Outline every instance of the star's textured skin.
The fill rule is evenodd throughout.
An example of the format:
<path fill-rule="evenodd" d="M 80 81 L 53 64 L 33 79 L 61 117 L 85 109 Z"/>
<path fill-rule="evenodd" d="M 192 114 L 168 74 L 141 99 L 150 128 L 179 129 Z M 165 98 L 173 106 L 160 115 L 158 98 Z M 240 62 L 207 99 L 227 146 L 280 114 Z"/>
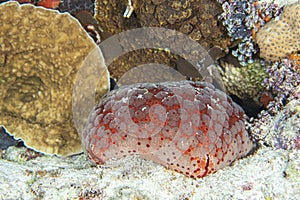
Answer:
<path fill-rule="evenodd" d="M 94 162 L 101 164 L 112 158 L 119 158 L 136 154 L 143 158 L 151 160 L 193 178 L 200 178 L 216 171 L 221 168 L 230 164 L 235 160 L 245 155 L 252 149 L 253 145 L 245 129 L 243 121 L 243 110 L 224 93 L 216 89 L 210 83 L 200 82 L 182 81 L 183 82 L 143 83 L 124 86 L 107 94 L 100 102 L 91 113 L 86 127 L 82 136 L 82 140 L 85 151 Z"/>

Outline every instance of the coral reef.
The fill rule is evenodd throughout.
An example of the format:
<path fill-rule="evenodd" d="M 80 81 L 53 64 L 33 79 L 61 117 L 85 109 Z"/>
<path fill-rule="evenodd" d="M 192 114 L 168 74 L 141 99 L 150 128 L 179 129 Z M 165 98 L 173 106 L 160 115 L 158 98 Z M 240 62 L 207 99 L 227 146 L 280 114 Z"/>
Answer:
<path fill-rule="evenodd" d="M 124 17 L 123 15 L 127 5 L 127 1 L 119 1 L 115 0 L 109 1 L 105 1 L 97 0 L 95 3 L 95 17 L 103 31 L 101 34 L 103 40 L 110 36 L 124 31 L 142 27 L 162 27 L 167 28 L 181 32 L 191 37 L 208 50 L 214 46 L 219 46 L 223 48 L 227 47 L 230 40 L 224 27 L 218 23 L 217 15 L 221 12 L 221 7 L 214 0 L 207 0 L 204 2 L 198 0 L 194 1 L 174 1 L 170 2 L 146 1 L 132 1 L 132 6 L 134 7 L 134 11 L 130 17 Z M 177 70 L 179 56 L 174 53 L 169 51 L 160 46 L 156 46 L 159 48 L 153 49 L 140 49 L 121 56 L 108 66 L 111 76 L 117 80 L 125 73 L 136 66 L 148 63 L 160 63 L 171 67 Z M 179 48 L 181 48 L 186 45 L 182 43 Z M 198 10 L 202 10 L 205 11 L 201 14 Z"/>
<path fill-rule="evenodd" d="M 300 103 L 299 99 L 292 100 L 283 107 L 279 111 L 275 113 L 271 113 L 270 111 L 262 111 L 259 115 L 258 119 L 255 119 L 250 129 L 253 136 L 258 140 L 269 146 L 275 147 L 276 148 L 280 148 L 288 150 L 295 149 L 300 149 L 300 142 L 299 144 L 300 136 L 300 125 L 299 121 L 300 115 Z"/>
<path fill-rule="evenodd" d="M 274 101 L 269 105 L 269 110 L 270 108 L 272 112 L 275 112 L 282 108 L 288 101 L 293 99 L 295 98 L 299 98 L 299 90 L 297 90 L 298 85 L 299 87 L 300 81 L 300 75 L 298 71 L 297 70 L 297 65 L 294 64 L 292 60 L 284 59 L 280 61 L 282 62 L 276 62 L 273 64 L 266 67 L 267 69 L 268 77 L 264 80 L 263 84 L 268 88 L 266 89 L 270 91 L 273 93 L 274 97 Z"/>
<path fill-rule="evenodd" d="M 258 31 L 259 27 L 264 25 L 270 18 L 274 18 L 280 14 L 281 9 L 278 5 L 271 3 L 258 3 L 254 0 L 247 1 L 243 0 L 228 1 L 224 0 L 217 0 L 222 4 L 223 12 L 219 18 L 223 21 L 223 25 L 227 27 L 228 33 L 232 40 L 240 40 L 236 49 L 231 53 L 239 60 L 241 65 L 245 66 L 249 63 L 252 63 L 254 60 L 254 55 L 258 52 L 258 48 L 254 41 L 256 32 Z"/>
<path fill-rule="evenodd" d="M 102 164 L 112 158 L 120 158 L 131 155 L 139 155 L 143 158 L 151 160 L 193 178 L 200 178 L 212 173 L 230 164 L 235 160 L 245 155 L 252 149 L 253 145 L 245 129 L 243 121 L 244 114 L 242 109 L 236 104 L 225 93 L 215 89 L 210 83 L 182 81 L 183 82 L 167 82 L 154 84 L 146 83 L 124 86 L 107 94 L 94 109 L 89 118 L 89 122 L 82 136 L 83 146 L 90 158 L 98 164 Z"/>
<path fill-rule="evenodd" d="M 299 122 L 300 114 L 300 74 L 296 71 L 292 61 L 286 59 L 281 62 L 277 62 L 267 68 L 267 71 L 269 75 L 263 84 L 274 94 L 274 100 L 269 103 L 266 110 L 262 111 L 256 119 L 251 119 L 252 123 L 250 125 L 250 131 L 255 138 L 273 147 L 291 150 L 290 149 L 300 148 L 299 142 L 300 134 L 300 120 Z"/>
<path fill-rule="evenodd" d="M 233 65 L 221 60 L 220 63 L 221 68 L 219 70 L 222 76 L 222 79 L 226 89 L 227 94 L 232 95 L 238 98 L 242 102 L 239 102 L 245 111 L 248 116 L 254 116 L 260 112 L 262 105 L 261 99 L 262 91 L 264 91 L 266 87 L 262 83 L 268 75 L 266 71 L 265 66 L 260 60 L 255 60 L 254 62 L 243 67 L 237 67 Z"/>
<path fill-rule="evenodd" d="M 117 34 L 105 40 L 99 45 L 103 53 L 107 65 L 112 77 L 119 81 L 119 79 L 126 75 L 133 68 L 140 65 L 145 66 L 150 64 L 163 65 L 173 68 L 182 73 L 183 76 L 190 77 L 206 77 L 209 73 L 207 68 L 212 65 L 214 62 L 208 51 L 204 49 L 201 45 L 186 35 L 174 30 L 157 27 L 147 27 L 143 28 L 140 28 L 127 31 Z M 146 77 L 143 71 L 140 70 L 140 73 L 133 74 L 131 81 L 139 81 L 141 76 Z M 167 74 L 161 73 L 156 73 L 154 77 L 162 79 L 167 77 Z M 169 77 L 163 81 L 174 80 L 174 77 Z M 148 77 L 148 81 L 144 79 L 145 82 L 151 82 L 149 75 Z M 219 51 L 213 55 L 217 58 Z"/>
<path fill-rule="evenodd" d="M 98 22 L 102 30 L 108 34 L 108 36 L 111 35 L 119 33 L 123 31 L 141 27 L 140 24 L 139 19 L 134 15 L 133 15 L 129 18 L 125 18 L 123 17 L 123 13 L 125 12 L 127 4 L 126 0 L 122 1 L 116 0 L 105 1 L 99 0 L 95 0 L 95 18 Z M 133 3 L 137 2 L 138 1 L 133 1 Z"/>
<path fill-rule="evenodd" d="M 68 12 L 73 16 L 78 19 L 81 24 L 94 40 L 96 43 L 100 43 L 101 39 L 100 38 L 100 34 L 101 30 L 98 27 L 97 21 L 93 18 L 94 12 L 94 0 L 63 0 L 65 1 L 57 0 L 15 0 L 21 4 L 25 3 L 29 3 L 38 6 L 42 6 L 46 8 L 59 10 L 61 12 Z M 4 0 L 7 1 L 9 0 Z"/>
<path fill-rule="evenodd" d="M 72 89 L 77 72 L 82 65 L 86 57 L 92 50 L 97 49 L 96 45 L 77 21 L 67 13 L 61 14 L 57 11 L 34 6 L 30 4 L 26 4 L 20 5 L 16 2 L 7 2 L 0 5 L 0 67 L 1 71 L 0 78 L 0 95 L 3 99 L 0 103 L 0 124 L 5 126 L 7 130 L 17 138 L 23 139 L 26 145 L 39 151 L 51 154 L 68 155 L 81 152 L 81 142 L 72 122 Z M 101 78 L 103 84 L 101 89 L 104 94 L 108 89 L 108 72 Z M 106 70 L 105 65 L 102 69 Z"/>
<path fill-rule="evenodd" d="M 261 57 L 269 61 L 277 61 L 293 53 L 296 53 L 300 51 L 300 3 L 295 3 L 285 7 L 282 15 L 280 16 L 280 20 L 273 20 L 271 21 L 258 31 L 256 39 L 260 49 L 260 57 Z"/>
<path fill-rule="evenodd" d="M 181 32 L 189 36 L 194 40 L 200 43 L 204 48 L 208 49 L 214 46 L 219 46 L 223 48 L 228 47 L 229 39 L 226 35 L 225 28 L 221 25 L 218 22 L 217 16 L 222 12 L 221 7 L 217 2 L 210 0 L 198 0 L 190 1 L 186 0 L 166 1 L 156 1 L 140 0 L 138 3 L 138 7 L 135 11 L 140 21 L 141 26 L 150 27 L 162 27 L 176 30 Z"/>

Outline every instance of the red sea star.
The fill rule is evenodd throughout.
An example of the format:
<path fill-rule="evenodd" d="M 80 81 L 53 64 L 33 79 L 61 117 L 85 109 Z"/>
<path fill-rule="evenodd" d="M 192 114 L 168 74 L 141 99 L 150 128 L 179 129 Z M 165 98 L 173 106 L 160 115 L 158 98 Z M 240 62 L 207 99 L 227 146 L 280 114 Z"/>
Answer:
<path fill-rule="evenodd" d="M 200 178 L 216 171 L 221 168 L 230 164 L 236 159 L 247 154 L 253 146 L 243 123 L 243 110 L 224 93 L 214 88 L 210 83 L 198 82 L 182 81 L 184 82 L 146 83 L 124 86 L 107 94 L 100 102 L 91 114 L 82 139 L 85 150 L 92 160 L 100 165 L 111 158 L 118 158 L 137 154 L 144 158 L 161 164 L 169 168 L 194 178 Z"/>

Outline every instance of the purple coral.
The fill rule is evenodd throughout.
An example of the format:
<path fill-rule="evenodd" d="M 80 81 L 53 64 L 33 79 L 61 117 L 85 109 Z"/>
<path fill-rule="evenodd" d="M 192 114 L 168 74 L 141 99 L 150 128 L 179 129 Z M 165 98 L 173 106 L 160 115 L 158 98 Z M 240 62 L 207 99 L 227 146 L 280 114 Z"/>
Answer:
<path fill-rule="evenodd" d="M 228 33 L 232 40 L 241 40 L 236 50 L 231 53 L 236 57 L 238 57 L 238 59 L 243 66 L 247 65 L 247 63 L 253 63 L 253 55 L 258 52 L 258 45 L 254 42 L 253 33 L 258 31 L 258 28 L 266 23 L 266 18 L 273 18 L 279 15 L 281 11 L 281 9 L 278 5 L 274 4 L 266 3 L 262 3 L 258 4 L 257 1 L 253 0 L 246 1 L 244 0 L 233 0 L 229 1 L 223 0 L 218 0 L 218 2 L 222 4 L 223 12 L 219 17 L 223 22 L 223 25 L 226 26 Z"/>
<path fill-rule="evenodd" d="M 300 83 L 300 75 L 295 68 L 293 61 L 286 59 L 284 59 L 280 62 L 276 62 L 272 65 L 268 66 L 267 69 L 268 76 L 263 83 L 266 87 L 267 89 L 271 91 L 275 94 L 274 101 L 270 103 L 268 107 L 269 111 L 271 111 L 275 113 L 279 110 L 286 104 L 289 99 L 293 98 L 293 95 L 297 95 L 295 93 L 297 87 Z"/>
<path fill-rule="evenodd" d="M 299 122 L 300 114 L 300 75 L 295 68 L 292 61 L 285 59 L 281 62 L 277 62 L 272 65 L 267 67 L 267 71 L 270 76 L 262 83 L 275 95 L 274 100 L 269 103 L 266 110 L 262 111 L 259 115 L 257 119 L 252 119 L 252 123 L 250 125 L 250 130 L 253 136 L 258 140 L 262 141 L 268 145 L 277 148 L 288 149 L 299 149 L 300 147 L 299 143 L 300 139 L 300 120 Z"/>

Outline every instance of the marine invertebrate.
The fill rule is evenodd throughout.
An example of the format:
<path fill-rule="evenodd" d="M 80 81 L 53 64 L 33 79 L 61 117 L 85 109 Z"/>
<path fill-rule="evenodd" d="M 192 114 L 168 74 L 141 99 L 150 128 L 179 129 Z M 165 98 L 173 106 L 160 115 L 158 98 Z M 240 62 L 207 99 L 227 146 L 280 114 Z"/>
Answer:
<path fill-rule="evenodd" d="M 17 138 L 22 138 L 27 146 L 49 154 L 68 155 L 81 152 L 80 139 L 72 122 L 72 89 L 77 72 L 82 65 L 86 57 L 94 50 L 98 48 L 96 45 L 77 21 L 67 13 L 62 14 L 57 11 L 34 6 L 30 4 L 24 4 L 20 5 L 16 2 L 7 2 L 0 5 L 0 67 L 1 71 L 0 76 L 0 95 L 2 99 L 0 102 L 0 124 L 4 125 L 8 131 Z M 104 93 L 108 90 L 109 84 L 108 72 L 102 76 L 102 88 L 98 88 Z M 102 70 L 106 70 L 105 65 Z M 100 58 L 103 54 L 99 54 Z"/>
<path fill-rule="evenodd" d="M 300 124 L 299 120 L 300 116 L 300 103 L 299 99 L 289 100 L 289 102 L 279 110 L 275 112 L 275 113 L 269 110 L 265 111 L 265 110 L 260 113 L 257 119 L 252 119 L 250 126 L 251 134 L 257 140 L 269 146 L 289 150 L 296 149 L 300 149 L 299 141 L 300 135 Z"/>
<path fill-rule="evenodd" d="M 194 40 L 200 43 L 204 48 L 208 49 L 214 46 L 219 46 L 223 48 L 227 47 L 229 43 L 229 39 L 226 35 L 226 30 L 218 20 L 218 15 L 221 14 L 222 10 L 221 6 L 216 2 L 211 0 L 179 1 L 154 1 L 142 0 L 137 3 L 138 6 L 135 10 L 136 14 L 140 21 L 141 26 L 152 27 L 163 27 L 176 30 L 181 32 L 189 36 Z"/>
<path fill-rule="evenodd" d="M 116 34 L 126 30 L 128 30 L 141 27 L 140 24 L 139 19 L 134 15 L 133 15 L 129 18 L 125 18 L 124 19 L 123 14 L 126 9 L 127 5 L 127 0 L 123 1 L 113 0 L 109 1 L 95 0 L 95 14 L 94 16 L 102 30 L 110 35 Z M 136 7 L 136 5 L 137 1 L 133 1 L 134 7 Z"/>
<path fill-rule="evenodd" d="M 300 74 L 297 70 L 297 66 L 293 63 L 293 61 L 286 59 L 282 59 L 281 62 L 275 62 L 274 64 L 266 66 L 266 70 L 268 74 L 268 77 L 264 80 L 263 85 L 265 85 L 267 89 L 267 90 L 271 91 L 274 97 L 274 101 L 271 103 L 274 105 L 269 105 L 269 109 L 272 109 L 272 112 L 275 112 L 279 110 L 292 98 L 299 98 L 299 92 L 296 88 L 300 83 Z"/>
<path fill-rule="evenodd" d="M 46 8 L 50 8 L 54 9 L 58 8 L 61 2 L 61 0 L 39 0 L 36 5 L 45 7 Z"/>
<path fill-rule="evenodd" d="M 101 33 L 101 39 L 105 39 L 104 40 L 110 36 L 124 31 L 141 27 L 139 20 L 135 14 L 128 18 L 124 18 L 123 15 L 127 5 L 127 1 L 119 1 L 117 0 L 107 1 L 95 0 L 95 19 L 97 20 L 99 27 L 104 31 Z M 132 51 L 121 56 L 120 56 L 108 66 L 110 72 L 112 77 L 118 81 L 125 73 L 129 71 L 136 66 L 137 66 L 149 63 L 157 63 L 164 64 L 173 68 L 177 67 L 176 66 L 176 62 L 177 56 L 164 49 L 137 49 L 139 50 Z M 113 44 L 114 51 L 118 51 L 120 48 L 127 49 L 122 46 Z M 137 1 L 133 1 L 133 6 L 136 7 Z M 133 38 L 128 40 L 133 41 Z M 125 41 L 125 39 L 119 41 Z"/>
<path fill-rule="evenodd" d="M 232 96 L 236 97 L 241 101 L 240 105 L 242 106 L 248 116 L 254 116 L 260 112 L 262 106 L 261 97 L 262 93 L 265 89 L 266 85 L 264 87 L 262 83 L 268 74 L 266 71 L 264 63 L 259 60 L 255 60 L 254 62 L 243 67 L 237 67 L 233 65 L 221 60 L 220 63 L 220 72 L 222 76 L 222 79 L 226 89 L 226 93 Z"/>
<path fill-rule="evenodd" d="M 138 1 L 134 0 L 130 1 L 116 1 L 118 0 L 107 1 L 95 0 L 95 17 L 103 31 L 101 36 L 107 34 L 103 38 L 128 30 L 143 27 L 160 27 L 178 31 L 189 36 L 203 46 L 207 50 L 215 46 L 221 47 L 222 49 L 227 47 L 230 40 L 224 27 L 218 23 L 217 15 L 221 12 L 221 7 L 214 0 L 198 1 L 200 0 L 190 2 L 186 1 L 162 2 L 164 1 Z M 112 77 L 113 77 L 117 80 L 126 72 L 136 66 L 148 63 L 157 63 L 164 64 L 173 68 L 178 69 L 178 56 L 164 48 L 157 48 L 155 49 L 140 49 L 121 56 L 111 64 L 108 67 Z M 133 13 L 129 16 L 130 11 L 124 18 L 124 12 L 128 6 L 134 8 Z M 186 45 L 182 43 L 178 48 L 181 48 Z"/>
<path fill-rule="evenodd" d="M 58 8 L 58 7 L 61 2 L 60 0 L 16 0 L 17 2 L 22 3 L 28 3 L 39 6 L 42 6 L 46 8 L 54 9 Z"/>
<path fill-rule="evenodd" d="M 294 62 L 298 67 L 297 71 L 299 72 L 300 70 L 299 65 L 300 67 L 300 54 L 294 53 L 293 53 L 289 55 L 289 59 L 293 61 L 294 61 Z"/>
<path fill-rule="evenodd" d="M 300 51 L 300 3 L 295 3 L 288 6 L 286 6 L 279 20 L 273 20 L 271 21 L 258 31 L 256 39 L 260 49 L 260 56 L 265 59 L 269 61 L 277 61 L 282 58 L 287 57 L 291 54 Z"/>
<path fill-rule="evenodd" d="M 191 177 L 202 177 L 214 172 L 248 153 L 253 146 L 243 123 L 243 110 L 236 104 L 224 92 L 215 89 L 210 83 L 183 81 L 182 82 L 144 83 L 124 86 L 107 94 L 100 102 L 91 113 L 86 127 L 82 135 L 82 141 L 85 151 L 94 162 L 101 164 L 112 158 L 118 158 L 137 154 L 144 158 L 149 159 Z"/>
<path fill-rule="evenodd" d="M 215 46 L 221 47 L 222 49 L 227 47 L 230 40 L 224 27 L 218 23 L 217 15 L 221 12 L 221 7 L 214 0 L 196 1 L 155 1 L 121 1 L 115 0 L 107 1 L 95 0 L 95 18 L 103 31 L 101 35 L 103 39 L 122 32 L 142 27 L 157 27 L 175 30 L 190 37 L 203 46 L 207 50 Z M 175 54 L 169 49 L 162 47 L 158 44 L 156 49 L 140 49 L 121 56 L 108 66 L 111 76 L 117 80 L 125 73 L 136 66 L 148 63 L 157 63 L 164 64 L 178 70 L 178 64 L 179 56 Z M 127 6 L 132 6 L 134 10 L 130 17 L 129 15 L 123 16 Z M 183 42 L 181 43 L 176 43 L 178 49 L 187 45 Z M 200 14 L 199 10 L 203 10 Z M 149 35 L 150 38 L 154 36 Z"/>
<path fill-rule="evenodd" d="M 299 120 L 300 114 L 300 86 L 300 75 L 294 68 L 293 62 L 284 58 L 281 62 L 277 62 L 267 67 L 268 76 L 263 83 L 266 87 L 274 96 L 273 100 L 269 102 L 267 109 L 262 111 L 257 118 L 252 118 L 251 120 L 250 127 L 251 135 L 258 140 L 263 142 L 266 144 L 276 148 L 291 149 L 299 148 L 298 142 L 300 135 L 300 124 Z"/>
<path fill-rule="evenodd" d="M 252 63 L 254 60 L 254 56 L 258 51 L 257 45 L 254 41 L 255 39 L 255 35 L 259 28 L 265 24 L 270 18 L 274 18 L 280 14 L 281 9 L 278 5 L 271 3 L 259 3 L 255 0 L 246 1 L 244 0 L 227 1 L 225 0 L 217 0 L 222 4 L 223 12 L 219 17 L 222 21 L 224 26 L 226 26 L 228 33 L 232 40 L 240 40 L 236 49 L 231 53 L 239 60 L 241 65 L 245 66 L 249 63 Z"/>

